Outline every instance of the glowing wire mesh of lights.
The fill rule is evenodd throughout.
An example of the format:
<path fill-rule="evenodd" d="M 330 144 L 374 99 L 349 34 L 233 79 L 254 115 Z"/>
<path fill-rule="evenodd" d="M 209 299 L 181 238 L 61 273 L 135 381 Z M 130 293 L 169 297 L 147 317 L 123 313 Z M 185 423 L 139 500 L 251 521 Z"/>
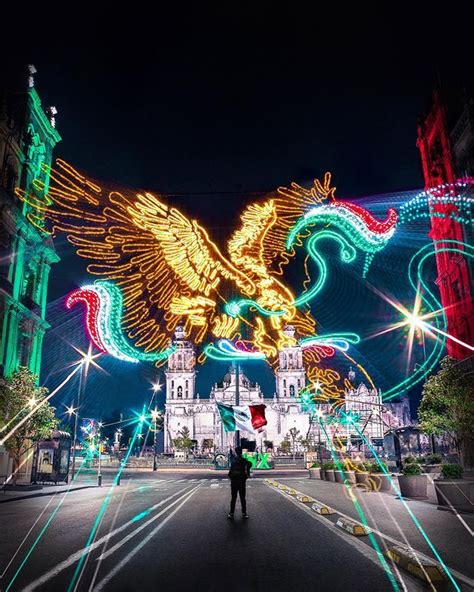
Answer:
<path fill-rule="evenodd" d="M 124 469 L 127 463 L 129 457 L 135 445 L 139 432 L 142 428 L 142 422 L 139 422 L 137 425 L 125 456 L 121 463 L 118 471 L 100 508 L 89 534 L 88 539 L 84 548 L 88 549 L 87 553 L 82 554 L 77 565 L 66 592 L 74 592 L 76 589 L 76 585 L 82 573 L 82 569 L 85 561 L 90 551 L 91 545 L 95 537 L 103 517 Z M 144 408 L 142 414 L 145 412 Z"/>
<path fill-rule="evenodd" d="M 389 208 L 387 218 L 384 222 L 377 221 L 367 210 L 345 202 L 334 202 L 328 205 L 321 205 L 311 209 L 295 225 L 291 230 L 288 236 L 286 245 L 287 249 L 291 248 L 300 232 L 309 225 L 317 223 L 333 225 L 346 234 L 355 246 L 366 253 L 366 260 L 364 265 L 363 276 L 367 273 L 371 261 L 375 253 L 383 249 L 394 234 L 397 221 L 397 212 Z"/>
<path fill-rule="evenodd" d="M 281 249 L 281 234 L 289 220 L 297 219 L 308 206 L 331 197 L 334 191 L 330 186 L 330 174 L 325 175 L 324 184 L 316 180 L 313 188 L 306 190 L 293 183 L 291 189 L 280 188 L 277 192 L 293 197 L 291 205 L 282 196 L 267 200 L 263 205 L 251 204 L 242 215 L 242 227 L 235 232 L 228 244 L 230 259 L 222 255 L 205 230 L 195 220 L 189 220 L 175 208 L 170 208 L 151 194 L 121 194 L 115 190 L 108 193 L 63 161 L 57 160 L 57 169 L 48 170 L 52 179 L 48 197 L 21 195 L 22 201 L 34 200 L 34 206 L 52 221 L 53 230 L 66 232 L 69 240 L 76 248 L 79 255 L 95 261 L 88 268 L 89 272 L 117 282 L 122 289 L 127 309 L 124 321 L 128 336 L 149 351 L 165 345 L 168 335 L 155 317 L 156 309 L 164 313 L 166 331 L 172 331 L 179 317 L 184 317 L 186 328 L 194 330 L 193 341 L 201 343 L 211 327 L 215 337 L 233 338 L 237 329 L 232 319 L 223 319 L 216 314 L 217 301 L 226 299 L 217 291 L 222 280 L 233 281 L 245 297 L 260 294 L 258 302 L 262 308 L 279 308 L 292 302 L 291 292 L 274 277 L 282 273 L 271 271 L 269 267 Z M 279 333 L 276 341 L 281 339 L 281 327 L 272 323 L 266 330 Z M 310 325 L 308 319 L 298 318 L 301 328 Z M 264 332 L 259 329 L 259 341 L 263 344 Z M 288 263 L 290 257 L 279 257 L 284 260 L 280 265 Z"/>
<path fill-rule="evenodd" d="M 291 249 L 299 233 L 305 228 L 318 222 L 325 224 L 332 223 L 341 230 L 345 232 L 356 246 L 364 251 L 367 255 L 363 275 L 367 272 L 372 257 L 374 253 L 384 248 L 393 234 L 397 220 L 396 210 L 390 210 L 386 222 L 378 222 L 368 211 L 358 206 L 342 202 L 333 202 L 329 205 L 319 206 L 310 210 L 291 230 L 288 236 L 286 244 L 287 250 Z M 309 239 L 307 246 L 308 252 L 313 261 L 317 264 L 319 273 L 316 284 L 306 292 L 295 299 L 290 305 L 298 307 L 307 303 L 317 295 L 325 284 L 327 277 L 327 265 L 324 259 L 317 251 L 316 244 L 322 239 L 332 239 L 339 243 L 341 259 L 344 263 L 352 263 L 356 258 L 356 249 L 347 241 L 345 237 L 331 230 L 322 230 Z M 227 314 L 235 317 L 239 315 L 243 308 L 254 307 L 265 316 L 283 315 L 287 310 L 268 310 L 261 307 L 253 300 L 245 299 L 229 301 L 225 308 Z"/>
<path fill-rule="evenodd" d="M 399 208 L 400 222 L 414 221 L 423 218 L 447 218 L 459 223 L 468 224 L 472 224 L 472 207 L 474 200 L 471 196 L 459 194 L 459 190 L 474 185 L 472 180 L 460 181 L 453 184 L 443 184 L 426 190 L 418 194 L 412 199 Z"/>
<path fill-rule="evenodd" d="M 97 348 L 121 360 L 134 363 L 141 361 L 149 361 L 154 362 L 167 358 L 175 348 L 171 347 L 161 352 L 155 353 L 149 353 L 141 352 L 129 344 L 124 337 L 121 326 L 123 314 L 123 300 L 121 292 L 112 282 L 98 280 L 95 284 L 76 290 L 68 296 L 66 303 L 68 310 L 78 302 L 84 302 L 86 307 L 86 325 L 88 333 L 92 341 Z"/>
<path fill-rule="evenodd" d="M 401 500 L 411 519 L 425 540 L 438 561 L 441 565 L 446 574 L 457 591 L 461 592 L 461 588 L 458 585 L 449 569 L 444 562 L 436 548 L 428 536 L 410 507 L 406 502 L 404 497 L 402 495 L 399 486 L 392 478 L 386 467 L 370 442 L 356 424 L 354 424 L 354 428 L 365 443 L 373 455 L 382 472 L 387 476 L 391 485 L 396 493 L 398 498 Z"/>
<path fill-rule="evenodd" d="M 355 496 L 347 479 L 345 479 L 343 484 L 347 491 L 362 524 L 366 527 L 369 540 L 376 553 L 378 558 L 393 589 L 394 590 L 399 591 L 400 589 L 396 580 L 392 573 L 385 557 L 375 537 L 371 531 L 361 505 Z M 334 463 L 339 471 L 344 471 L 344 467 L 338 458 L 336 451 L 331 438 L 326 429 L 324 424 L 325 422 L 323 414 L 317 414 L 319 423 L 324 433 L 330 449 L 330 453 Z"/>
<path fill-rule="evenodd" d="M 218 361 L 241 360 L 263 360 L 267 357 L 263 352 L 255 351 L 244 351 L 237 348 L 231 341 L 224 339 L 222 339 L 217 342 L 217 347 L 212 344 L 205 345 L 204 353 L 211 358 Z"/>
<path fill-rule="evenodd" d="M 337 334 L 334 334 L 311 337 L 300 339 L 299 344 L 304 349 L 323 345 L 327 345 L 333 348 L 344 352 L 348 351 L 351 343 L 356 344 L 360 342 L 360 336 L 354 333 L 341 333 Z"/>
<path fill-rule="evenodd" d="M 454 240 L 441 240 L 423 246 L 410 260 L 408 271 L 408 276 L 410 284 L 415 293 L 418 294 L 418 285 L 424 290 L 420 296 L 429 312 L 434 313 L 439 310 L 441 319 L 433 315 L 433 328 L 439 330 L 441 337 L 435 339 L 433 348 L 427 357 L 411 375 L 383 393 L 382 400 L 388 400 L 401 394 L 425 378 L 434 368 L 441 357 L 446 340 L 445 336 L 447 327 L 446 315 L 440 303 L 423 280 L 423 266 L 427 259 L 443 252 L 458 253 L 470 258 L 474 258 L 474 247 L 466 243 Z"/>

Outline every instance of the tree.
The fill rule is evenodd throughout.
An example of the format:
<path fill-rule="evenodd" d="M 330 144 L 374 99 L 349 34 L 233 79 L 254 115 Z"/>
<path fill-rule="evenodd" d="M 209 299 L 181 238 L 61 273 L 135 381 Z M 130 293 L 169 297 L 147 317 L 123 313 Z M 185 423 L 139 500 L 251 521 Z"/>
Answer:
<path fill-rule="evenodd" d="M 290 452 L 291 448 L 291 442 L 290 442 L 288 434 L 287 434 L 282 442 L 281 441 L 280 447 L 281 451 L 286 454 Z"/>
<path fill-rule="evenodd" d="M 451 440 L 458 452 L 461 464 L 465 465 L 466 457 L 466 445 L 471 442 L 474 436 L 474 381 L 460 370 L 458 363 L 455 359 L 446 356 L 441 362 L 439 371 L 428 379 L 423 388 L 423 394 L 418 411 L 421 429 L 430 435 L 439 435 L 446 434 Z"/>
<path fill-rule="evenodd" d="M 185 425 L 178 433 L 178 438 L 173 439 L 173 444 L 177 450 L 182 451 L 189 451 L 194 447 L 194 443 L 190 436 L 189 428 Z"/>
<path fill-rule="evenodd" d="M 312 441 L 310 438 L 306 437 L 307 438 L 300 437 L 298 441 L 305 451 L 308 452 L 312 447 Z"/>
<path fill-rule="evenodd" d="M 53 430 L 57 428 L 59 422 L 54 413 L 55 409 L 45 399 L 48 393 L 48 388 L 37 386 L 37 377 L 27 367 L 22 367 L 9 379 L 0 381 L 0 423 L 3 427 L 2 432 L 6 432 L 4 438 L 11 428 L 15 431 L 5 440 L 4 445 L 13 460 L 13 483 L 17 482 L 21 459 L 39 440 L 50 437 Z M 34 408 L 34 412 L 26 421 L 22 422 Z"/>
<path fill-rule="evenodd" d="M 209 453 L 214 446 L 214 440 L 211 438 L 206 438 L 208 439 L 204 439 L 202 443 L 202 449 L 203 451 L 207 450 Z"/>
<path fill-rule="evenodd" d="M 289 430 L 289 437 L 291 438 L 292 444 L 293 459 L 295 459 L 296 449 L 296 442 L 299 438 L 300 432 L 297 428 L 294 427 Z"/>

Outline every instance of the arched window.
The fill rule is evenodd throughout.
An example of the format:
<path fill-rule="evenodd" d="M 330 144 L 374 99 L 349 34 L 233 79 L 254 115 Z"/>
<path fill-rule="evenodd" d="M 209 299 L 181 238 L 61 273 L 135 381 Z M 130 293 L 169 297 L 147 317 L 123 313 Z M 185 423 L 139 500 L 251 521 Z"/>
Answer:
<path fill-rule="evenodd" d="M 172 388 L 173 390 L 175 385 L 174 384 L 174 380 L 172 380 L 171 383 Z"/>
<path fill-rule="evenodd" d="M 284 379 L 283 382 L 283 386 L 286 390 L 287 384 L 286 383 L 286 379 Z"/>
<path fill-rule="evenodd" d="M 301 387 L 301 380 L 299 379 L 298 378 L 297 383 L 298 389 L 302 388 Z"/>
<path fill-rule="evenodd" d="M 181 384 L 179 387 L 178 385 L 177 392 L 177 398 L 182 398 L 182 396 L 183 390 Z"/>
<path fill-rule="evenodd" d="M 295 395 L 295 389 L 294 385 L 290 385 L 290 397 L 294 397 Z"/>

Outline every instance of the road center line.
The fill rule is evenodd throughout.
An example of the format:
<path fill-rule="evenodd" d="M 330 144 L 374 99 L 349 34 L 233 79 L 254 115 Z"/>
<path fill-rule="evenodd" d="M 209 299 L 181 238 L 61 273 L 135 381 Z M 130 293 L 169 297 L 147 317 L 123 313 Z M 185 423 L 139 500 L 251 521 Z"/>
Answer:
<path fill-rule="evenodd" d="M 87 547 L 85 547 L 74 553 L 68 558 L 32 582 L 22 589 L 22 592 L 31 592 L 47 582 L 54 577 L 81 559 L 83 555 L 90 552 L 95 549 L 111 537 L 121 532 L 134 522 L 133 518 L 121 526 L 105 535 Z M 171 499 L 182 493 L 187 487 L 185 487 L 153 506 L 150 510 L 151 512 L 161 506 Z"/>
<path fill-rule="evenodd" d="M 198 484 L 192 491 L 188 493 L 184 500 L 158 525 L 153 530 L 148 536 L 144 539 L 120 562 L 112 569 L 107 576 L 100 581 L 98 585 L 94 588 L 94 592 L 100 592 L 109 581 L 140 551 L 155 535 L 189 500 L 200 487 Z"/>

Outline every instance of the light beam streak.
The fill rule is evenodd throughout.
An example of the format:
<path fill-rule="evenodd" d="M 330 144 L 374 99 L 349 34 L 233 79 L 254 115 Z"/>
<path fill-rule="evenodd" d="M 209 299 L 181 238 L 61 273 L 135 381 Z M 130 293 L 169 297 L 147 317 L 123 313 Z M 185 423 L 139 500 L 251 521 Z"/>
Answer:
<path fill-rule="evenodd" d="M 362 509 L 359 502 L 352 491 L 348 481 L 344 478 L 344 486 L 348 492 L 351 500 L 363 525 L 368 529 L 368 536 L 371 543 L 384 570 L 386 575 L 389 580 L 393 590 L 399 591 L 400 589 L 396 580 L 391 571 L 386 559 L 383 554 L 378 543 L 370 529 Z M 323 416 L 319 416 L 319 422 L 330 448 L 331 457 L 338 468 L 338 470 L 344 471 L 344 468 L 337 457 L 332 440 L 325 428 Z"/>
<path fill-rule="evenodd" d="M 5 435 L 0 441 L 0 445 L 4 445 L 5 442 L 14 434 L 16 430 L 20 427 L 33 416 L 36 411 L 54 396 L 64 386 L 65 386 L 74 375 L 80 368 L 82 366 L 77 366 L 65 379 L 64 381 L 49 394 L 37 405 L 16 425 Z"/>
<path fill-rule="evenodd" d="M 369 441 L 356 424 L 354 424 L 355 429 L 366 444 L 376 460 L 381 470 L 388 478 L 397 496 L 402 502 L 410 517 L 424 539 L 433 553 L 435 557 L 442 567 L 457 592 L 461 592 L 461 588 L 459 586 L 434 545 L 428 536 L 418 520 L 402 495 L 400 489 L 386 469 L 385 465 L 381 460 L 379 456 Z"/>

